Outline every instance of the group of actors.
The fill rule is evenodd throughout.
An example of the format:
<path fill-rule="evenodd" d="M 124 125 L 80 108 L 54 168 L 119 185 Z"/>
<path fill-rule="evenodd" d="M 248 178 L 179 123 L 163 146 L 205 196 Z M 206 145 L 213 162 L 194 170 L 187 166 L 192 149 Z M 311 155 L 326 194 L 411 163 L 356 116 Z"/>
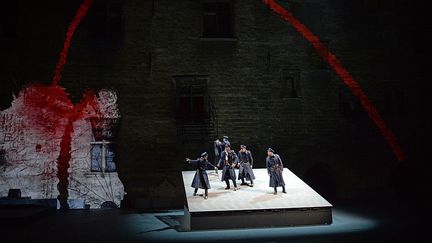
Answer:
<path fill-rule="evenodd" d="M 255 177 L 253 170 L 253 159 L 251 151 L 247 149 L 246 145 L 240 145 L 240 149 L 237 154 L 233 149 L 232 151 L 228 136 L 224 136 L 221 142 L 219 139 L 214 141 L 215 153 L 215 163 L 213 164 L 208 161 L 208 152 L 203 152 L 197 160 L 186 159 L 187 162 L 196 166 L 196 172 L 192 182 L 191 187 L 195 188 L 193 196 L 196 196 L 199 188 L 204 189 L 205 190 L 204 199 L 208 199 L 208 189 L 211 189 L 206 169 L 212 166 L 215 170 L 222 169 L 221 181 L 225 181 L 226 185 L 225 191 L 230 189 L 230 184 L 229 180 L 232 180 L 235 192 L 238 189 L 236 179 L 241 180 L 241 185 L 247 185 L 253 188 Z M 284 180 L 282 175 L 283 169 L 283 164 L 280 157 L 272 148 L 268 148 L 267 151 L 266 165 L 269 178 L 269 186 L 274 188 L 274 194 L 277 195 L 277 187 L 282 187 L 282 192 L 286 193 Z M 236 178 L 235 168 L 239 168 L 238 178 Z M 250 184 L 244 181 L 250 181 Z"/>

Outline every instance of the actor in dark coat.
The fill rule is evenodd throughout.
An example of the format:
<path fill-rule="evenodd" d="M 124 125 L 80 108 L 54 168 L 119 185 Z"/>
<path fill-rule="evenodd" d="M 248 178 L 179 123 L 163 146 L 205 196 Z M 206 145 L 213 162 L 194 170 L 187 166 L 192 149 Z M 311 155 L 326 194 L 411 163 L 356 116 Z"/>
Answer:
<path fill-rule="evenodd" d="M 217 138 L 214 142 L 215 159 L 214 163 L 217 165 L 220 160 L 222 154 L 224 150 L 226 145 L 231 146 L 230 144 L 229 137 L 227 136 L 223 136 L 222 142 L 218 139 Z M 223 164 L 219 165 L 221 166 L 218 165 L 218 168 L 221 169 L 223 168 Z"/>
<path fill-rule="evenodd" d="M 205 152 L 201 154 L 201 157 L 196 160 L 190 160 L 188 157 L 186 160 L 188 163 L 196 165 L 197 169 L 192 182 L 191 187 L 195 188 L 194 193 L 193 195 L 196 196 L 199 187 L 200 188 L 205 190 L 205 194 L 204 199 L 208 199 L 208 189 L 211 189 L 206 169 L 209 163 L 207 159 L 209 157 L 208 156 L 207 152 Z"/>
<path fill-rule="evenodd" d="M 273 149 L 269 148 L 267 151 L 266 165 L 268 173 L 270 177 L 269 186 L 274 188 L 274 193 L 276 196 L 277 192 L 277 186 L 281 186 L 283 190 L 284 191 L 281 192 L 286 193 L 285 188 L 285 184 L 283 178 L 283 164 L 281 159 L 279 155 L 274 153 Z"/>
<path fill-rule="evenodd" d="M 253 187 L 253 181 L 255 178 L 252 168 L 253 166 L 253 158 L 251 153 L 248 149 L 247 151 L 245 144 L 240 146 L 240 150 L 238 153 L 239 168 L 239 172 L 238 179 L 242 181 L 241 185 L 248 185 L 244 180 L 246 177 L 246 180 L 251 182 L 250 186 Z"/>
<path fill-rule="evenodd" d="M 238 159 L 236 153 L 232 150 L 231 149 L 229 145 L 226 145 L 225 148 L 224 152 L 222 152 L 220 160 L 218 164 L 223 166 L 223 168 L 221 180 L 226 182 L 227 187 L 225 188 L 226 190 L 230 189 L 229 179 L 233 181 L 234 189 L 235 192 L 237 189 L 235 167 L 237 164 Z"/>

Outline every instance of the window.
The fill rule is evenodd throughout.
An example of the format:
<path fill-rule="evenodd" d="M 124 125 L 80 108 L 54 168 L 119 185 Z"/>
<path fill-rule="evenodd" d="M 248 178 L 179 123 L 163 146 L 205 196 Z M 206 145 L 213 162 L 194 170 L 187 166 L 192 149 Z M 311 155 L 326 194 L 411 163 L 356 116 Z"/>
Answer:
<path fill-rule="evenodd" d="M 177 106 L 176 111 L 177 119 L 184 121 L 200 121 L 208 117 L 207 105 L 207 96 L 206 98 L 208 77 L 206 76 L 175 76 L 174 78 L 176 89 Z"/>
<path fill-rule="evenodd" d="M 113 143 L 104 140 L 102 141 L 92 142 L 91 145 L 91 171 L 94 172 L 116 172 L 115 156 Z"/>
<path fill-rule="evenodd" d="M 280 80 L 281 84 L 280 91 L 280 97 L 283 98 L 298 98 L 301 96 L 300 91 L 300 70 L 285 70 L 281 69 L 280 72 Z"/>
<path fill-rule="evenodd" d="M 114 143 L 111 142 L 115 135 L 114 133 L 115 131 L 113 127 L 117 120 L 114 118 L 106 118 L 90 117 L 88 119 L 91 125 L 94 142 L 90 143 L 91 147 L 90 149 L 91 171 L 94 172 L 116 172 L 115 155 L 115 148 Z"/>
<path fill-rule="evenodd" d="M 0 1 L 0 37 L 16 37 L 17 33 L 17 25 L 18 5 L 18 1 Z"/>
<path fill-rule="evenodd" d="M 209 0 L 205 0 L 203 4 L 203 38 L 233 38 L 233 32 L 232 9 L 232 5 L 230 1 L 226 0 L 213 1 Z"/>

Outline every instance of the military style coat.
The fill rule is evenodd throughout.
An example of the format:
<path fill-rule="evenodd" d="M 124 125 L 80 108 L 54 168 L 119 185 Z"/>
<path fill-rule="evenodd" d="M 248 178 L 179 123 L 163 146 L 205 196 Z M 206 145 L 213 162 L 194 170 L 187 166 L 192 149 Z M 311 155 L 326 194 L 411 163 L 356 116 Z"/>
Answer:
<path fill-rule="evenodd" d="M 277 154 L 272 155 L 274 156 L 268 156 L 266 159 L 266 165 L 268 173 L 270 176 L 269 186 L 272 187 L 285 186 L 285 185 L 282 174 L 283 170 L 283 164 L 281 159 L 279 155 Z"/>
<path fill-rule="evenodd" d="M 192 182 L 191 187 L 196 188 L 207 189 L 211 189 L 206 169 L 208 165 L 208 160 L 205 159 L 201 157 L 196 160 L 189 160 L 189 163 L 192 164 L 196 165 L 197 169 Z"/>
<path fill-rule="evenodd" d="M 229 145 L 230 147 L 230 142 L 229 140 L 224 138 L 223 141 L 221 141 L 218 139 L 217 138 L 214 142 L 215 162 L 214 160 L 216 166 L 220 169 L 224 168 L 223 167 L 223 164 L 219 164 L 218 162 L 220 161 L 221 156 L 224 151 L 225 147 L 225 145 Z"/>
<path fill-rule="evenodd" d="M 236 176 L 234 168 L 237 164 L 238 159 L 236 153 L 233 151 L 232 151 L 228 153 L 225 151 L 223 151 L 221 155 L 220 160 L 218 164 L 222 165 L 223 168 L 221 180 L 223 181 L 226 179 L 236 180 Z"/>
<path fill-rule="evenodd" d="M 239 169 L 239 173 L 238 178 L 239 180 L 244 179 L 249 180 L 247 181 L 254 180 L 255 178 L 252 168 L 253 164 L 253 158 L 251 152 L 248 150 L 247 150 L 244 152 L 239 151 L 238 154 L 238 161 L 240 166 Z"/>

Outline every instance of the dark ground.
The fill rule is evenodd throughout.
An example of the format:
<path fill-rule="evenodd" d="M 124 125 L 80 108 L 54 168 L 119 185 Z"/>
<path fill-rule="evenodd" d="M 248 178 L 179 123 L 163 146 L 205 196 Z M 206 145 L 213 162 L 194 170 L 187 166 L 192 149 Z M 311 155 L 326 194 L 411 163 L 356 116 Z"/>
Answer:
<path fill-rule="evenodd" d="M 427 212 L 417 205 L 414 200 L 395 200 L 371 203 L 367 202 L 359 203 L 342 202 L 334 203 L 333 225 L 246 229 L 220 230 L 189 232 L 182 232 L 178 225 L 178 221 L 183 213 L 182 210 L 175 210 L 155 212 L 142 212 L 122 209 L 112 210 L 81 210 L 59 211 L 43 211 L 36 209 L 28 210 L 38 214 L 32 218 L 25 214 L 25 210 L 16 211 L 12 209 L 1 208 L 0 213 L 2 242 L 96 242 L 130 242 L 135 241 L 156 242 L 202 242 L 227 241 L 244 242 L 248 241 L 259 242 L 411 242 L 425 241 L 427 222 Z"/>

